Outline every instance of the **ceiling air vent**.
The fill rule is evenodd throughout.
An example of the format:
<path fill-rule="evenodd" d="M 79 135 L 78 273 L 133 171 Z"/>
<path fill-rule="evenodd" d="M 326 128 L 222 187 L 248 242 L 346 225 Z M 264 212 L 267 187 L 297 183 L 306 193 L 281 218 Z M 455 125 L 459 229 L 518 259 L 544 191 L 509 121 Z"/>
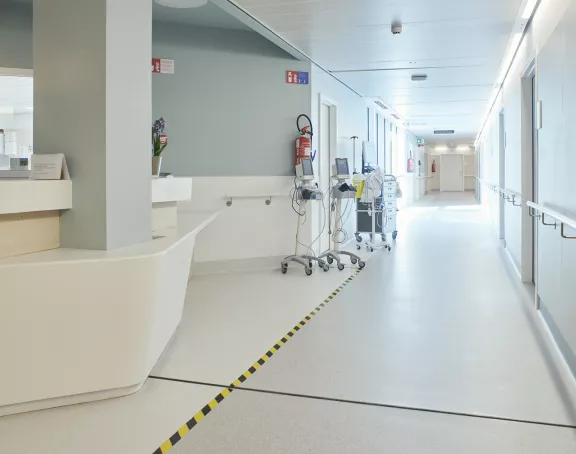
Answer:
<path fill-rule="evenodd" d="M 385 110 L 388 110 L 388 108 L 385 104 L 380 101 L 374 101 L 376 105 L 377 105 L 381 108 Z"/>
<path fill-rule="evenodd" d="M 412 74 L 411 80 L 415 82 L 422 82 L 427 80 L 428 76 L 425 74 L 414 74 L 413 76 Z"/>
<path fill-rule="evenodd" d="M 434 130 L 434 134 L 437 135 L 450 135 L 455 134 L 455 130 Z"/>

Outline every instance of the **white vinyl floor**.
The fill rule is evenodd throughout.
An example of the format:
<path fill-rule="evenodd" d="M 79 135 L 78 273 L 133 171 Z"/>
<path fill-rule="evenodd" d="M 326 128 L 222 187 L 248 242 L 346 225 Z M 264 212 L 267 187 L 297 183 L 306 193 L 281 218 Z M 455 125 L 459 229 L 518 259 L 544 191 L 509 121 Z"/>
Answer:
<path fill-rule="evenodd" d="M 392 252 L 375 251 L 365 269 L 281 349 L 169 451 L 176 453 L 406 453 L 453 454 L 457 453 L 564 454 L 576 452 L 576 387 L 533 306 L 529 289 L 520 284 L 485 215 L 470 193 L 430 194 L 417 205 L 400 213 L 399 236 Z M 196 277 L 190 282 L 183 322 L 141 393 L 124 398 L 0 418 L 0 453 L 41 454 L 103 453 L 150 454 L 266 352 L 298 322 L 355 271 L 351 268 L 342 271 L 318 272 L 308 278 L 296 268 L 284 276 L 277 270 Z"/>

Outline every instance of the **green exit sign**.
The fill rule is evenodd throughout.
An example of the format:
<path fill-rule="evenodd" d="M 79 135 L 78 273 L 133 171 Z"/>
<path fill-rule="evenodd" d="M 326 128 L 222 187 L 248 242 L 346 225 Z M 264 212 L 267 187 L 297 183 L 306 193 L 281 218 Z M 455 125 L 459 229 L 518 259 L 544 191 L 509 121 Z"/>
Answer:
<path fill-rule="evenodd" d="M 424 139 L 417 139 L 417 144 L 420 145 L 424 144 Z"/>

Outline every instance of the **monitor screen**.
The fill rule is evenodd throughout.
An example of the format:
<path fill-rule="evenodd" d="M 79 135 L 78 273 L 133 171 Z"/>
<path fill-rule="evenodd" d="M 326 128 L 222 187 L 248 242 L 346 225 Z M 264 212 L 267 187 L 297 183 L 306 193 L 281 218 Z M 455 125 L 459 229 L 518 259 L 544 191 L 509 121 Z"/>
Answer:
<path fill-rule="evenodd" d="M 312 160 L 308 158 L 303 158 L 302 160 L 301 158 L 301 163 L 303 176 L 314 176 L 313 168 L 312 164 Z"/>
<path fill-rule="evenodd" d="M 377 155 L 376 147 L 374 143 L 370 142 L 363 142 L 363 156 L 364 164 L 367 165 L 369 164 L 376 165 L 378 160 Z"/>
<path fill-rule="evenodd" d="M 336 158 L 335 162 L 336 164 L 336 169 L 337 175 L 350 175 L 349 169 L 348 160 L 347 158 Z"/>

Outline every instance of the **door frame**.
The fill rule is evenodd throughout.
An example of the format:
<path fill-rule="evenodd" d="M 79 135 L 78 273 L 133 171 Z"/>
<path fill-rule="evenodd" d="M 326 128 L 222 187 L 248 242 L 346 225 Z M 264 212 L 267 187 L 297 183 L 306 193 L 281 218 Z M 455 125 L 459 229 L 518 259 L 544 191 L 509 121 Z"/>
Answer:
<path fill-rule="evenodd" d="M 326 171 L 328 176 L 327 187 L 328 192 L 331 187 L 331 175 L 332 163 L 337 156 L 338 158 L 337 141 L 338 135 L 337 131 L 338 123 L 338 104 L 332 99 L 319 92 L 318 114 L 319 122 L 319 133 L 315 134 L 318 138 L 318 163 L 317 167 L 318 171 L 317 180 L 320 188 L 323 189 L 326 182 L 322 181 L 323 170 Z M 326 216 L 326 226 L 319 239 L 317 249 L 320 254 L 325 252 L 322 247 L 322 236 L 328 235 L 328 250 L 332 248 L 332 240 L 330 235 L 332 220 L 332 213 L 330 209 L 330 203 L 325 204 L 317 203 L 319 216 L 318 217 L 318 235 L 322 230 L 324 216 Z M 328 106 L 330 114 L 329 122 L 330 126 L 329 149 L 329 156 L 322 156 L 322 149 L 324 145 L 322 142 L 322 133 L 321 129 L 323 124 L 323 106 Z M 330 194 L 325 194 L 325 198 Z M 325 209 L 324 213 L 321 212 Z"/>
<path fill-rule="evenodd" d="M 464 158 L 464 154 L 460 153 L 441 153 L 440 156 L 440 167 L 441 171 L 440 180 L 440 192 L 465 192 L 465 178 L 464 171 L 465 165 Z M 442 178 L 445 173 L 441 170 L 445 169 L 445 165 L 444 160 L 445 156 L 460 156 L 461 160 L 461 176 L 462 190 L 452 191 L 454 190 L 445 190 L 443 186 L 443 182 Z"/>
<path fill-rule="evenodd" d="M 500 112 L 498 117 L 499 125 L 498 132 L 499 130 L 499 175 L 498 184 L 501 189 L 506 189 L 506 146 L 505 111 L 503 108 Z M 505 220 L 506 206 L 506 201 L 502 198 L 500 193 L 498 193 L 499 201 L 499 238 L 503 241 L 505 247 L 506 235 L 506 224 Z"/>
<path fill-rule="evenodd" d="M 538 146 L 537 119 L 535 113 L 538 104 L 537 87 L 537 71 L 536 58 L 532 58 L 522 75 L 521 84 L 521 139 L 522 143 L 521 166 L 522 214 L 521 278 L 523 283 L 537 283 L 538 265 L 537 257 L 538 251 L 537 244 L 539 222 L 529 215 L 529 210 L 526 204 L 528 200 L 537 203 L 538 161 Z"/>

